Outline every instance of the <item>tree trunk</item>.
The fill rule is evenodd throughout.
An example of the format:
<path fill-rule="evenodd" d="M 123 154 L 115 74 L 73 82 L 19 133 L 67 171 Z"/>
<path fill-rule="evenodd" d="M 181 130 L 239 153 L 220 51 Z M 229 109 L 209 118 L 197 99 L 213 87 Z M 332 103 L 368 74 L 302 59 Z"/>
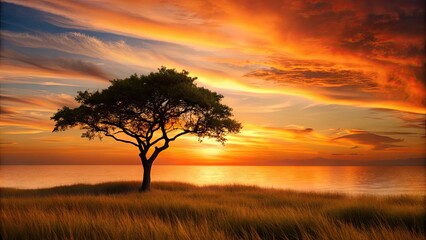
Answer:
<path fill-rule="evenodd" d="M 151 177 L 151 172 L 152 162 L 142 160 L 143 170 L 143 179 L 142 184 L 139 190 L 141 192 L 145 192 L 150 191 Z"/>

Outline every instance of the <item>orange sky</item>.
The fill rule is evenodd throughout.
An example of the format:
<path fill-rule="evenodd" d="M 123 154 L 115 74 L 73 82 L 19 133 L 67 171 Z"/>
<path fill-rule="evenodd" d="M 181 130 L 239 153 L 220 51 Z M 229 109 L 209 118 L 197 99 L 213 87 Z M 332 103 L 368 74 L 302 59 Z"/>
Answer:
<path fill-rule="evenodd" d="M 1 92 L 0 144 L 2 164 L 139 164 L 137 149 L 108 139 L 91 141 L 80 138 L 81 131 L 77 129 L 61 133 L 51 133 L 54 123 L 49 119 L 55 111 L 65 105 L 77 106 L 73 98 L 79 90 L 93 90 L 106 88 L 112 78 L 124 78 L 134 73 L 146 74 L 163 65 L 169 68 L 185 69 L 198 78 L 198 85 L 205 86 L 224 95 L 224 102 L 233 108 L 237 120 L 244 124 L 241 134 L 229 136 L 225 147 L 209 139 L 200 144 L 195 137 L 185 137 L 176 142 L 156 160 L 156 164 L 192 164 L 275 165 L 334 160 L 338 162 L 399 160 L 401 164 L 425 158 L 425 7 L 423 1 L 239 1 L 132 1 L 114 0 L 106 1 L 6 0 L 1 3 L 1 66 L 0 70 Z"/>

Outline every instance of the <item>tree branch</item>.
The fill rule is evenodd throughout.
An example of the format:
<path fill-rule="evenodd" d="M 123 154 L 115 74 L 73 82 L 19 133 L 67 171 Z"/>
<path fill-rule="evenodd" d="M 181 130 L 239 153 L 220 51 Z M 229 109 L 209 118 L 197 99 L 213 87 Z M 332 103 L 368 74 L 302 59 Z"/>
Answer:
<path fill-rule="evenodd" d="M 160 137 L 151 143 L 150 142 L 149 146 L 153 146 L 154 145 L 162 140 L 164 140 L 166 139 L 162 136 Z"/>
<path fill-rule="evenodd" d="M 104 131 L 105 136 L 112 137 L 114 140 L 126 143 L 131 144 L 139 148 L 139 145 L 131 141 L 120 139 L 113 135 L 109 133 Z"/>
<path fill-rule="evenodd" d="M 186 130 L 176 135 L 172 138 L 168 139 L 171 141 L 174 141 L 175 140 L 179 137 L 186 134 L 193 132 L 194 131 Z"/>
<path fill-rule="evenodd" d="M 114 123 L 109 121 L 101 121 L 98 123 L 102 124 L 111 125 L 116 127 L 120 129 L 125 133 L 130 136 L 133 137 L 137 134 L 128 129 L 127 129 L 123 126 L 119 124 Z"/>
<path fill-rule="evenodd" d="M 143 150 L 146 146 L 140 138 L 140 136 L 134 132 L 128 129 L 123 126 L 122 125 L 107 121 L 102 121 L 101 124 L 105 124 L 114 126 L 122 130 L 112 134 L 111 134 L 107 131 L 102 131 L 106 134 L 105 135 L 113 138 L 117 141 L 128 143 L 129 143 L 138 147 L 140 151 L 144 151 Z M 127 135 L 136 139 L 138 143 L 137 144 L 133 142 L 119 139 L 113 135 L 118 133 L 124 133 Z"/>
<path fill-rule="evenodd" d="M 155 147 L 155 149 L 153 153 L 148 160 L 149 161 L 153 162 L 161 152 L 169 147 L 169 141 L 166 140 L 166 141 L 162 147 Z"/>

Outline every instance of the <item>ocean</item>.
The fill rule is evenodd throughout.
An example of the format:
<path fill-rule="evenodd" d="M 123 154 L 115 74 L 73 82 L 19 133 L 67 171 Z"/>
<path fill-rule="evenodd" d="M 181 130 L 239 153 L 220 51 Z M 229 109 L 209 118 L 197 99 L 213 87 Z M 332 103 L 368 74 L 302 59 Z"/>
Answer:
<path fill-rule="evenodd" d="M 151 181 L 179 181 L 198 185 L 225 184 L 241 184 L 280 189 L 288 189 L 300 191 L 333 192 L 352 194 L 421 194 L 425 194 L 426 187 L 425 166 L 388 166 L 384 167 L 360 166 L 187 166 L 157 165 L 153 164 Z M 0 165 L 0 187 L 8 187 L 26 189 L 44 188 L 62 185 L 68 185 L 80 183 L 91 184 L 116 181 L 141 181 L 142 175 L 142 167 L 137 165 L 13 165 Z"/>

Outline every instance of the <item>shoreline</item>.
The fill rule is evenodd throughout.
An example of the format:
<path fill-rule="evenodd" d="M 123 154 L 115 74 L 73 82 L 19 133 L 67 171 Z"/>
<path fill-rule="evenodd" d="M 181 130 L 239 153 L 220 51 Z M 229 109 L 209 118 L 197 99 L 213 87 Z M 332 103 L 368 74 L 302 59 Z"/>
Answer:
<path fill-rule="evenodd" d="M 245 184 L 195 184 L 187 182 L 171 181 L 155 181 L 151 183 L 153 184 L 152 191 L 161 190 L 163 189 L 155 189 L 156 185 L 168 185 L 166 184 L 186 186 L 187 189 L 199 190 L 204 189 L 237 187 L 242 188 L 254 189 L 272 191 L 292 193 L 328 195 L 341 195 L 347 197 L 358 197 L 362 196 L 373 197 L 400 197 L 398 196 L 426 197 L 426 192 L 413 194 L 386 194 L 380 193 L 376 194 L 366 193 L 351 193 L 340 191 L 326 191 L 306 190 L 302 190 L 268 187 L 264 187 L 259 185 Z M 83 190 L 81 193 L 89 194 L 86 190 L 91 189 L 95 190 L 104 186 L 109 186 L 124 187 L 122 193 L 131 193 L 132 191 L 136 192 L 141 183 L 137 181 L 108 181 L 104 182 L 89 184 L 91 183 L 80 183 L 59 185 L 51 187 L 31 188 L 24 188 L 0 187 L 0 198 L 3 192 L 7 194 L 14 193 L 25 193 L 27 194 L 41 192 L 50 192 L 59 194 L 64 193 L 68 190 L 74 194 L 78 194 L 78 189 Z M 94 194 L 101 194 L 97 190 Z M 104 194 L 109 194 L 107 190 Z M 115 193 L 120 193 L 119 191 Z"/>
<path fill-rule="evenodd" d="M 241 167 L 217 166 L 212 167 L 198 166 L 175 166 L 159 165 L 152 168 L 152 181 L 180 181 L 199 185 L 222 184 L 242 184 L 257 185 L 261 187 L 301 191 L 334 192 L 352 194 L 378 194 L 382 195 L 395 194 L 423 195 L 426 189 L 424 168 L 420 167 L 377 168 L 373 167 L 270 167 L 266 166 L 258 167 L 247 166 Z M 141 181 L 142 175 L 142 166 L 121 166 L 34 166 L 30 168 L 4 166 L 0 166 L 0 186 L 22 189 L 29 189 L 48 188 L 60 185 L 72 185 L 77 183 L 90 184 L 96 184 L 104 182 L 125 181 Z"/>

